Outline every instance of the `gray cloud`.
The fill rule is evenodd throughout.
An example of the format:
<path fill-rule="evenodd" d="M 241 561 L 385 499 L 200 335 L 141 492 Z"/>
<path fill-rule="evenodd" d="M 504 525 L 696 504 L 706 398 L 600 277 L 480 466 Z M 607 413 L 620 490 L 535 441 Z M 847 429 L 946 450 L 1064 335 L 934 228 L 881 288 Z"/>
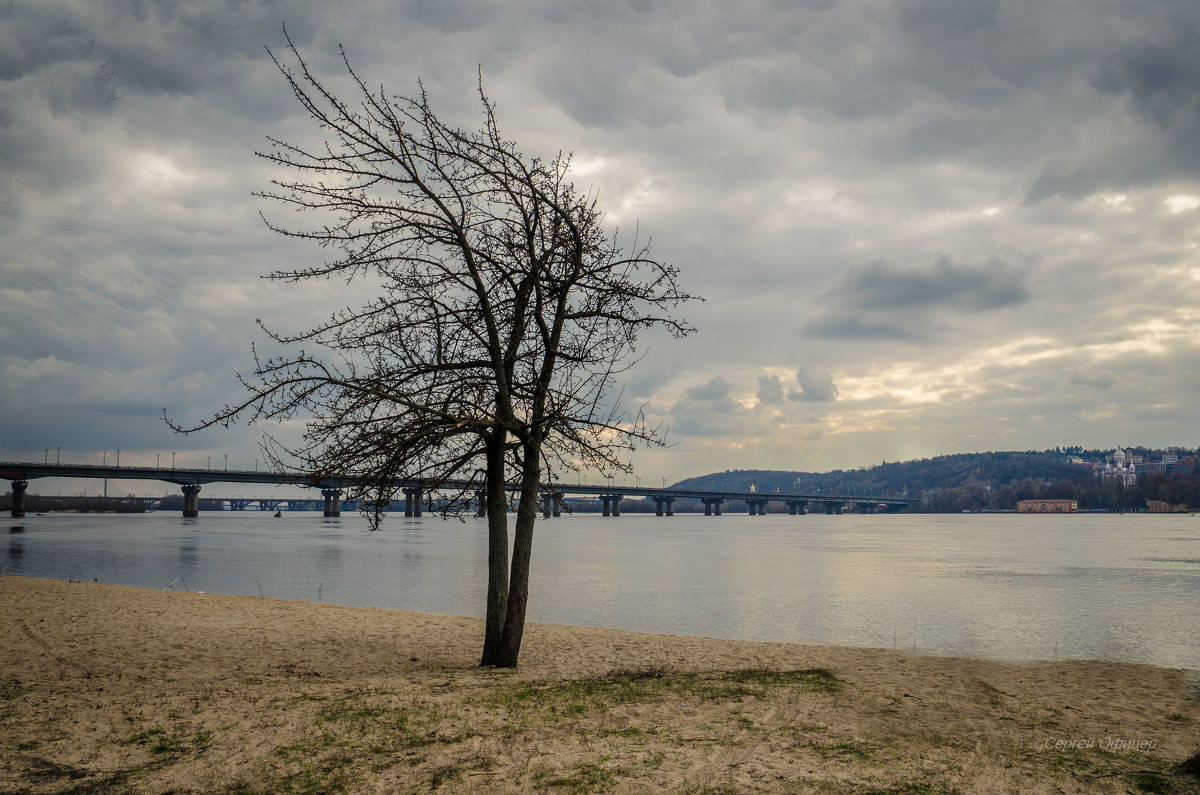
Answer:
<path fill-rule="evenodd" d="M 716 376 L 706 383 L 695 386 L 687 390 L 686 394 L 689 399 L 697 401 L 722 402 L 728 401 L 733 391 L 733 385 L 722 376 Z"/>
<path fill-rule="evenodd" d="M 782 384 L 778 376 L 774 375 L 762 376 L 758 378 L 759 388 L 756 394 L 757 399 L 762 403 L 766 405 L 773 405 L 782 403 L 785 396 Z"/>
<path fill-rule="evenodd" d="M 833 308 L 808 324 L 807 333 L 824 338 L 860 338 L 883 337 L 912 340 L 926 339 L 932 323 L 947 315 L 963 315 L 1018 306 L 1029 300 L 1028 272 L 1011 266 L 997 258 L 978 266 L 960 265 L 945 255 L 936 258 L 931 267 L 921 269 L 900 267 L 885 261 L 878 261 L 849 270 L 826 296 Z"/>
<path fill-rule="evenodd" d="M 788 397 L 791 400 L 806 402 L 828 402 L 837 400 L 839 391 L 830 373 L 805 368 L 801 368 L 797 374 L 797 381 L 801 387 L 800 391 L 790 391 Z"/>
<path fill-rule="evenodd" d="M 158 411 L 198 418 L 239 395 L 231 373 L 247 367 L 256 316 L 291 329 L 366 298 L 363 288 L 331 282 L 308 289 L 261 282 L 257 276 L 282 265 L 319 260 L 323 253 L 277 239 L 261 228 L 252 194 L 278 175 L 252 155 L 267 135 L 314 140 L 318 135 L 274 72 L 262 46 L 280 47 L 283 20 L 318 72 L 341 89 L 339 41 L 369 84 L 409 93 L 421 77 L 436 107 L 457 125 L 478 122 L 474 85 L 480 64 L 504 131 L 529 155 L 575 154 L 576 181 L 626 234 L 654 235 L 655 254 L 682 267 L 685 287 L 710 299 L 685 312 L 702 333 L 683 341 L 653 340 L 624 393 L 656 407 L 677 445 L 655 463 L 671 478 L 732 466 L 835 467 L 973 449 L 1110 443 L 1114 436 L 1151 444 L 1197 443 L 1195 307 L 1200 301 L 1194 240 L 1199 208 L 1200 6 L 1189 0 L 999 2 L 820 0 L 802 3 L 645 0 L 621 5 L 515 0 L 502 9 L 469 3 L 363 1 L 353 12 L 317 4 L 19 0 L 0 22 L 0 240 L 0 438 L 11 454 L 61 445 L 90 449 L 206 448 L 253 459 L 256 430 L 165 437 Z M 805 363 L 794 384 L 771 375 L 782 363 Z"/>
<path fill-rule="evenodd" d="M 850 272 L 832 292 L 832 297 L 844 307 L 857 307 L 878 311 L 941 309 L 963 312 L 994 310 L 1027 301 L 1030 294 L 1025 283 L 1026 274 L 996 259 L 979 266 L 966 266 L 955 264 L 950 257 L 940 255 L 929 269 L 902 268 L 883 261 L 877 261 Z"/>

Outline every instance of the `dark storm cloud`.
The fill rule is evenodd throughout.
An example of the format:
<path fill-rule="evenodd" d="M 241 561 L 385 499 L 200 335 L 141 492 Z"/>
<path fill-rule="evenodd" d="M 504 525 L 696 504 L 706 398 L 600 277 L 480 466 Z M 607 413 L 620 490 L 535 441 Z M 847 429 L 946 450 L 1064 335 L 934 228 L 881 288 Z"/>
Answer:
<path fill-rule="evenodd" d="M 849 272 L 830 295 L 843 306 L 884 311 L 939 308 L 962 312 L 993 310 L 1021 303 L 1029 299 L 1025 273 L 997 259 L 980 266 L 958 265 L 949 256 L 941 256 L 927 269 L 906 268 L 883 261 L 877 261 Z"/>
<path fill-rule="evenodd" d="M 902 339 L 918 339 L 923 337 L 931 317 L 946 314 L 966 314 L 1017 306 L 1029 300 L 1028 272 L 1011 266 L 996 258 L 981 266 L 959 265 L 947 256 L 939 256 L 929 269 L 903 268 L 883 260 L 851 269 L 825 297 L 835 308 L 808 326 L 806 330 L 817 337 L 857 337 L 890 336 Z"/>
<path fill-rule="evenodd" d="M 733 391 L 733 384 L 729 382 L 722 376 L 716 376 L 706 383 L 695 386 L 687 390 L 687 397 L 693 400 L 715 402 L 727 400 Z"/>
<path fill-rule="evenodd" d="M 1139 113 L 1165 131 L 1173 132 L 1181 141 L 1196 134 L 1200 112 L 1200 52 L 1196 45 L 1200 35 L 1200 15 L 1195 4 L 1184 0 L 1176 3 L 1165 3 L 1146 10 L 1144 21 L 1149 25 L 1136 35 L 1136 40 L 1109 53 L 1097 70 L 1092 82 L 1100 90 L 1126 97 Z"/>

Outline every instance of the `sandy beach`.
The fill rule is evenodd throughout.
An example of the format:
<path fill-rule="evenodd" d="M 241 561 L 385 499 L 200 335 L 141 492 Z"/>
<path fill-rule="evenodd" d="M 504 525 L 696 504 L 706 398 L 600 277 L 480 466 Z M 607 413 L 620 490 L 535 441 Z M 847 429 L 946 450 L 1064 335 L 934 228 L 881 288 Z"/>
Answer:
<path fill-rule="evenodd" d="M 916 656 L 902 651 L 741 642 L 561 626 L 529 625 L 519 670 L 489 670 L 476 667 L 483 625 L 470 618 L 0 576 L 0 790 L 7 792 L 645 792 L 1200 792 L 1200 778 L 1178 766 L 1200 751 L 1200 680 L 1195 672 L 1095 661 L 1013 663 Z"/>

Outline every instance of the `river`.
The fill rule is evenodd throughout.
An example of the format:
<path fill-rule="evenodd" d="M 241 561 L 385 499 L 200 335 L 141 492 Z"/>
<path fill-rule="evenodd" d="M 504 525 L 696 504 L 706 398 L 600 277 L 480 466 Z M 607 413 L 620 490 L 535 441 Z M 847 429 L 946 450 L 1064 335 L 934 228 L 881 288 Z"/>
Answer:
<path fill-rule="evenodd" d="M 919 514 L 671 517 L 626 514 L 616 519 L 585 515 L 539 520 L 535 535 L 528 619 L 534 622 L 621 628 L 655 633 L 821 644 L 914 649 L 921 653 L 1008 660 L 1077 658 L 1137 662 L 1200 670 L 1200 517 L 1188 515 L 1106 514 L 1035 516 L 1008 514 L 938 515 Z M 486 528 L 484 520 L 388 517 L 382 530 L 371 534 L 358 515 L 329 520 L 318 513 L 205 512 L 196 520 L 164 512 L 139 515 L 51 514 L 12 519 L 0 541 L 0 575 L 21 575 L 367 606 L 481 617 L 486 589 Z"/>

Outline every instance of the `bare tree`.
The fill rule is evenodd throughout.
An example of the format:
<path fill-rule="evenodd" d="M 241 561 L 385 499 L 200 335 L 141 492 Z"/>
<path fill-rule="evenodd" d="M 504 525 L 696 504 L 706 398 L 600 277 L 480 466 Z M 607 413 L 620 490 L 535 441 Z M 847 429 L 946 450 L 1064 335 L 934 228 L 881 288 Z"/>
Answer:
<path fill-rule="evenodd" d="M 678 269 L 651 259 L 645 246 L 623 254 L 615 233 L 605 232 L 596 202 L 578 193 L 568 178 L 569 157 L 527 158 L 499 134 L 493 106 L 479 84 L 483 123 L 471 132 L 447 126 L 432 112 L 423 86 L 416 98 L 397 97 L 363 83 L 342 50 L 344 66 L 357 88 L 353 105 L 336 96 L 316 77 L 288 37 L 286 53 L 270 55 L 296 97 L 327 137 L 322 148 L 307 148 L 276 139 L 261 156 L 287 171 L 262 197 L 320 220 L 300 229 L 263 219 L 274 232 L 313 242 L 335 255 L 318 266 L 271 272 L 270 279 L 373 278 L 379 296 L 366 306 L 338 311 L 322 324 L 293 335 L 263 328 L 276 344 L 305 347 L 290 355 L 255 360 L 254 376 L 241 379 L 250 394 L 191 431 L 236 419 L 305 419 L 303 442 L 288 445 L 268 436 L 265 443 L 278 467 L 303 471 L 314 482 L 335 475 L 355 478 L 355 490 L 375 528 L 402 482 L 418 482 L 430 491 L 458 483 L 451 507 L 464 504 L 463 483 L 477 483 L 486 493 L 489 540 L 489 573 L 483 665 L 514 666 L 519 655 L 528 593 L 528 575 L 539 490 L 568 470 L 629 471 L 627 452 L 640 443 L 661 444 L 661 438 L 640 412 L 624 413 L 613 393 L 619 375 L 636 361 L 635 343 L 641 330 L 658 325 L 679 337 L 693 330 L 669 312 L 690 297 L 677 287 Z M 510 563 L 507 506 L 510 491 L 518 504 Z"/>

